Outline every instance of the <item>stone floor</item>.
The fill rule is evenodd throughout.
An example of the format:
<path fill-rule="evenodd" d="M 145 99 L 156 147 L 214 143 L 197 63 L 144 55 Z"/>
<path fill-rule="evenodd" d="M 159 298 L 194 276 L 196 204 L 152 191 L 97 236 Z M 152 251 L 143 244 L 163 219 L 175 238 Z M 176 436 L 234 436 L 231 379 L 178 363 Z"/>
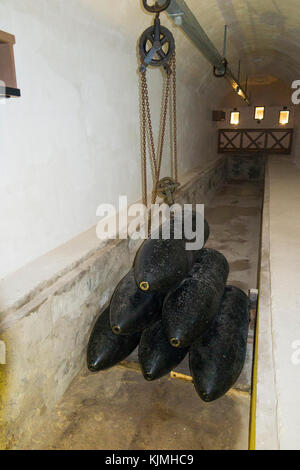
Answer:
<path fill-rule="evenodd" d="M 76 377 L 62 401 L 52 413 L 47 429 L 41 429 L 31 441 L 24 444 L 23 449 L 77 449 L 130 450 L 149 449 L 153 450 L 240 449 L 248 449 L 248 437 L 250 402 L 251 355 L 249 355 L 241 384 L 221 399 L 211 404 L 204 404 L 198 397 L 192 384 L 167 377 L 153 383 L 147 383 L 137 371 L 119 367 L 94 375 L 85 369 Z M 229 282 L 247 291 L 257 287 L 257 273 L 259 249 L 262 188 L 259 183 L 241 182 L 234 182 L 226 184 L 206 209 L 206 216 L 211 228 L 211 237 L 207 246 L 217 249 L 225 255 L 230 263 L 231 270 Z M 249 350 L 253 349 L 250 340 Z"/>
<path fill-rule="evenodd" d="M 228 282 L 242 289 L 247 293 L 249 289 L 257 288 L 257 281 L 259 254 L 261 227 L 261 214 L 263 199 L 263 188 L 261 183 L 236 181 L 225 184 L 223 188 L 206 208 L 206 217 L 210 225 L 211 233 L 207 246 L 218 250 L 224 254 L 230 263 L 230 273 Z"/>

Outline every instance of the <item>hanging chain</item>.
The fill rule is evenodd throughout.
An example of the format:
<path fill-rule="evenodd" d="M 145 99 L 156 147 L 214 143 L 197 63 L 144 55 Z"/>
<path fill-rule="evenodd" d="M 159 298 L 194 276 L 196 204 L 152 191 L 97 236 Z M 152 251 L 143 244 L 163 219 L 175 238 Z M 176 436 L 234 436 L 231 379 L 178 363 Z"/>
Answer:
<path fill-rule="evenodd" d="M 173 65 L 172 73 L 173 81 L 173 135 L 174 145 L 173 149 L 174 167 L 174 174 L 176 183 L 178 183 L 178 159 L 177 138 L 177 97 L 176 76 L 176 53 L 174 52 L 172 65 Z"/>
<path fill-rule="evenodd" d="M 150 142 L 150 154 L 153 161 L 154 168 L 156 176 L 158 170 L 157 165 L 155 148 L 153 132 L 150 107 L 149 96 L 148 85 L 147 80 L 146 71 L 141 74 L 143 100 L 145 108 L 145 119 L 143 123 L 143 127 L 145 127 L 145 130 L 143 132 L 143 136 L 145 140 L 145 147 L 146 144 L 146 127 L 148 123 L 149 138 Z"/>
<path fill-rule="evenodd" d="M 147 80 L 146 71 L 141 72 L 142 126 L 142 146 L 143 168 L 143 203 L 147 206 L 148 201 L 147 198 L 147 127 L 148 125 L 149 149 L 150 157 L 152 161 L 154 169 L 154 175 L 155 181 L 152 196 L 152 204 L 156 203 L 158 185 L 160 178 L 166 126 L 169 99 L 171 84 L 171 77 L 173 77 L 172 83 L 173 101 L 173 134 L 174 142 L 173 151 L 175 178 L 176 183 L 178 179 L 177 158 L 177 126 L 176 103 L 176 62 L 175 51 L 167 69 L 167 76 L 165 92 L 163 99 L 163 110 L 161 122 L 161 130 L 157 153 L 156 155 L 150 106 L 148 85 Z"/>
<path fill-rule="evenodd" d="M 146 72 L 142 72 L 141 75 L 141 89 L 142 111 L 142 119 L 141 138 L 143 166 L 143 204 L 147 207 L 148 203 L 147 198 L 147 149 L 146 138 L 147 140 L 146 133 L 146 102 L 145 98 L 147 93 Z"/>
<path fill-rule="evenodd" d="M 158 147 L 158 157 L 157 170 L 154 187 L 152 195 L 152 204 L 155 204 L 157 196 L 158 182 L 159 184 L 161 169 L 164 143 L 166 126 L 168 107 L 170 91 L 170 83 L 172 71 L 172 67 L 171 66 L 168 68 L 167 75 L 165 94 L 163 102 L 163 111 L 161 129 L 160 141 Z M 173 59 L 171 59 L 171 64 L 172 64 Z"/>

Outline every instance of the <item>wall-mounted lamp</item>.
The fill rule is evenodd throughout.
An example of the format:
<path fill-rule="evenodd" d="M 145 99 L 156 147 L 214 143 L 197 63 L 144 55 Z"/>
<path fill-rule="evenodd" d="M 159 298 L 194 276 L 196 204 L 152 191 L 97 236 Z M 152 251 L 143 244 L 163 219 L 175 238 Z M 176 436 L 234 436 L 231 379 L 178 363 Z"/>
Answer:
<path fill-rule="evenodd" d="M 289 123 L 290 112 L 287 108 L 286 105 L 283 109 L 283 110 L 280 111 L 279 122 L 280 125 L 285 125 Z"/>
<path fill-rule="evenodd" d="M 265 107 L 261 106 L 259 107 L 255 107 L 255 114 L 254 118 L 257 122 L 258 124 L 264 119 L 265 111 Z"/>
<path fill-rule="evenodd" d="M 236 108 L 231 112 L 230 123 L 232 125 L 238 125 L 240 121 L 240 112 L 236 110 L 238 109 Z"/>

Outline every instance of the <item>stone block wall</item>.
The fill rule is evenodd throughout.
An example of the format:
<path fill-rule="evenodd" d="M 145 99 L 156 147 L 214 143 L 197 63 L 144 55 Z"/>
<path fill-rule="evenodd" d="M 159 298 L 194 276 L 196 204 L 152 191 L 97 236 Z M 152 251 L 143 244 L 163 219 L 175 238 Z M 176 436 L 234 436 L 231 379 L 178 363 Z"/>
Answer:
<path fill-rule="evenodd" d="M 227 179 L 232 180 L 262 181 L 264 180 L 266 157 L 262 154 L 248 154 L 243 155 L 227 155 L 227 168 L 226 175 Z"/>

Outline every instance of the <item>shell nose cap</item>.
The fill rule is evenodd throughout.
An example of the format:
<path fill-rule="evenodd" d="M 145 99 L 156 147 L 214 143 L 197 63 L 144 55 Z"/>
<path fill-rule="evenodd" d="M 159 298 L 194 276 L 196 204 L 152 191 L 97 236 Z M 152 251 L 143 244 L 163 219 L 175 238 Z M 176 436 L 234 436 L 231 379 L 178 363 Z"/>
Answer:
<path fill-rule="evenodd" d="M 92 372 L 97 372 L 97 366 L 96 368 L 95 364 L 89 363 L 88 366 L 89 371 Z"/>
<path fill-rule="evenodd" d="M 148 372 L 146 372 L 145 375 L 146 380 L 148 381 L 152 381 L 153 379 L 152 374 Z"/>
<path fill-rule="evenodd" d="M 139 285 L 140 289 L 145 292 L 148 291 L 149 291 L 150 287 L 149 283 L 146 281 L 142 281 Z"/>
<path fill-rule="evenodd" d="M 170 341 L 171 346 L 176 347 L 174 348 L 179 348 L 181 345 L 181 341 L 177 338 L 172 338 Z"/>
<path fill-rule="evenodd" d="M 114 334 L 119 335 L 120 335 L 121 331 L 121 328 L 118 326 L 116 325 L 112 327 L 112 330 Z"/>

